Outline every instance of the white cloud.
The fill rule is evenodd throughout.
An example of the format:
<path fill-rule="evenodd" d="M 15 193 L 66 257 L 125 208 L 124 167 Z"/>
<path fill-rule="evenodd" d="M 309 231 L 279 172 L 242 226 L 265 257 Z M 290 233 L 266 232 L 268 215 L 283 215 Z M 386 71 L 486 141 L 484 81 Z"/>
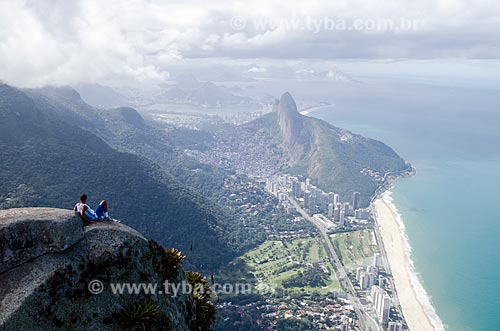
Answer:
<path fill-rule="evenodd" d="M 107 80 L 112 81 L 162 81 L 167 73 L 158 70 L 152 63 L 145 63 L 141 38 L 133 40 L 133 29 L 124 30 L 128 23 L 134 20 L 128 11 L 133 8 L 125 6 L 119 17 L 114 16 L 113 9 L 91 1 L 81 1 L 68 12 L 49 11 L 51 3 L 41 1 L 24 3 L 14 2 L 0 2 L 0 72 L 3 80 L 13 84 L 24 86 L 38 86 L 48 84 L 71 84 L 83 81 Z M 55 4 L 56 9 L 66 1 Z M 51 12 L 51 16 L 44 14 Z"/>
<path fill-rule="evenodd" d="M 10 1 L 0 0 L 0 78 L 17 85 L 32 86 L 47 84 L 68 84 L 84 81 L 154 82 L 166 79 L 170 67 L 189 60 L 224 57 L 230 59 L 260 58 L 279 59 L 370 59 L 411 58 L 415 59 L 436 58 L 500 58 L 500 41 L 497 36 L 500 26 L 500 3 L 495 0 L 470 1 L 462 0 L 412 0 L 401 2 L 390 0 L 375 1 L 347 0 L 315 0 L 311 1 L 255 0 L 250 2 L 241 0 L 223 2 L 207 0 L 159 1 L 149 0 L 77 0 L 73 1 L 55 0 Z M 389 19 L 399 24 L 402 18 L 419 22 L 418 29 L 409 31 L 394 29 L 387 31 L 365 29 L 340 31 L 328 29 L 327 20 L 342 20 L 349 26 L 356 19 Z M 235 18 L 242 20 L 243 24 L 235 25 Z"/>
<path fill-rule="evenodd" d="M 267 68 L 254 66 L 252 67 L 251 68 L 247 70 L 247 72 L 252 73 L 264 73 L 268 71 L 265 69 Z"/>

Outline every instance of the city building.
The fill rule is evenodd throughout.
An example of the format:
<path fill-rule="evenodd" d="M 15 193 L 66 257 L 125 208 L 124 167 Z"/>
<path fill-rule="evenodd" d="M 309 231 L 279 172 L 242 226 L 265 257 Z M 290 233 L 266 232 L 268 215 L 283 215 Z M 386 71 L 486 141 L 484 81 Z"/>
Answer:
<path fill-rule="evenodd" d="M 269 192 L 272 193 L 272 185 L 273 183 L 271 179 L 266 179 L 265 189 Z"/>
<path fill-rule="evenodd" d="M 388 322 L 389 316 L 390 311 L 391 299 L 387 293 L 385 293 L 381 301 L 381 303 L 378 312 L 378 316 L 381 323 L 384 324 Z"/>
<path fill-rule="evenodd" d="M 368 272 L 362 271 L 360 274 L 359 282 L 361 289 L 367 290 L 365 289 L 370 289 L 375 285 L 376 275 L 376 274 L 372 272 Z"/>
<path fill-rule="evenodd" d="M 362 267 L 358 267 L 356 270 L 356 280 L 358 280 L 358 283 L 362 272 L 364 272 L 364 268 Z"/>
<path fill-rule="evenodd" d="M 354 192 L 353 195 L 353 210 L 355 210 L 359 209 L 360 205 L 360 193 L 358 192 Z"/>
<path fill-rule="evenodd" d="M 378 285 L 383 288 L 385 285 L 385 279 L 383 275 L 379 275 L 378 281 Z"/>
<path fill-rule="evenodd" d="M 359 220 L 369 220 L 370 216 L 370 215 L 369 211 L 360 209 L 359 209 L 355 211 L 355 218 Z"/>
<path fill-rule="evenodd" d="M 388 325 L 387 331 L 403 331 L 403 326 L 401 322 L 389 322 Z"/>
<path fill-rule="evenodd" d="M 381 267 L 380 266 L 381 256 L 379 253 L 375 253 L 373 259 L 373 266 L 377 268 Z"/>
<path fill-rule="evenodd" d="M 359 281 L 360 288 L 363 289 L 368 289 L 369 277 L 367 273 L 363 271 L 361 274 Z"/>
<path fill-rule="evenodd" d="M 334 214 L 334 207 L 333 203 L 329 203 L 328 206 L 328 216 L 329 218 L 333 218 Z"/>
<path fill-rule="evenodd" d="M 298 198 L 300 198 L 302 194 L 301 182 L 297 180 L 292 180 L 291 186 L 292 192 L 293 197 Z"/>
<path fill-rule="evenodd" d="M 350 207 L 349 203 L 345 203 L 343 207 L 344 212 L 345 216 L 351 215 L 350 214 Z"/>
<path fill-rule="evenodd" d="M 288 206 L 285 206 L 285 212 L 288 214 L 295 214 L 296 212 L 296 208 L 290 205 L 286 205 Z"/>
<path fill-rule="evenodd" d="M 391 303 L 390 297 L 385 290 L 380 287 L 375 285 L 372 288 L 371 294 L 372 302 L 378 318 L 382 325 L 388 322 Z"/>
<path fill-rule="evenodd" d="M 367 266 L 366 270 L 367 274 L 369 272 L 373 273 L 377 275 L 378 273 L 378 267 L 373 266 L 369 265 L 371 266 Z"/>
<path fill-rule="evenodd" d="M 339 222 L 340 220 L 340 210 L 337 206 L 335 209 L 334 207 L 334 220 L 335 222 Z"/>
<path fill-rule="evenodd" d="M 335 204 L 334 198 L 335 194 L 333 192 L 329 192 L 328 195 L 328 204 Z"/>
<path fill-rule="evenodd" d="M 328 198 L 329 200 L 328 194 L 327 194 L 323 192 L 321 196 L 321 209 L 326 212 L 327 212 L 328 208 L 328 203 L 329 205 Z"/>
<path fill-rule="evenodd" d="M 306 206 L 311 212 L 315 213 L 316 211 L 316 206 L 317 192 L 312 190 L 311 191 L 309 198 L 309 202 Z"/>
<path fill-rule="evenodd" d="M 333 200 L 334 205 L 337 205 L 341 203 L 339 194 L 334 194 L 334 202 Z"/>
<path fill-rule="evenodd" d="M 309 208 L 311 197 L 311 192 L 309 190 L 305 190 L 303 195 L 304 199 L 304 206 L 307 210 Z"/>

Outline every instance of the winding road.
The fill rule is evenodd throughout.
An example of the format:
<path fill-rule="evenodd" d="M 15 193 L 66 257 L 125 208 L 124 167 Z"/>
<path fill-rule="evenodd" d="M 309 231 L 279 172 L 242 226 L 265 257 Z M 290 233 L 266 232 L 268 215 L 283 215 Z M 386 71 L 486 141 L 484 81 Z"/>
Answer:
<path fill-rule="evenodd" d="M 311 216 L 304 210 L 302 208 L 294 198 L 287 194 L 288 199 L 291 203 L 301 215 L 305 219 L 313 224 L 317 228 L 321 235 L 322 241 L 331 262 L 337 274 L 337 277 L 343 289 L 347 291 L 353 304 L 354 309 L 359 319 L 361 329 L 369 331 L 379 331 L 380 329 L 378 324 L 366 311 L 356 295 L 356 291 L 344 268 L 337 255 L 328 235 L 328 229 L 317 220 Z"/>

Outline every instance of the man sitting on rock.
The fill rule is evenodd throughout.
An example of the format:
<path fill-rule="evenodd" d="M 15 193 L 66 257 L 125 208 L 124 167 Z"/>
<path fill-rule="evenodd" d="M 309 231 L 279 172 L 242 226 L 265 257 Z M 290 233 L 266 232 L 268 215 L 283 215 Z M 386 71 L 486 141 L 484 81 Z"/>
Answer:
<path fill-rule="evenodd" d="M 97 215 L 94 210 L 89 207 L 86 203 L 87 199 L 87 195 L 83 193 L 80 197 L 80 201 L 75 205 L 74 210 L 76 212 L 77 212 L 86 224 L 90 224 L 99 221 L 99 219 Z"/>
<path fill-rule="evenodd" d="M 80 201 L 74 206 L 74 211 L 79 213 L 79 214 L 86 224 L 96 223 L 100 221 L 114 221 L 109 216 L 107 209 L 107 202 L 104 200 L 99 204 L 95 211 L 87 205 L 86 200 L 87 202 L 87 195 L 83 193 L 80 197 Z"/>

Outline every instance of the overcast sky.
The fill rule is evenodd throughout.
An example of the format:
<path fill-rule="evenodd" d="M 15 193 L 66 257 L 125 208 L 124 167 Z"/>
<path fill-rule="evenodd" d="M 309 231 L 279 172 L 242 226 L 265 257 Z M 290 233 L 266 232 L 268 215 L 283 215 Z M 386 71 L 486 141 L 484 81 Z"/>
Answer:
<path fill-rule="evenodd" d="M 46 84 L 71 84 L 82 81 L 115 81 L 158 82 L 169 78 L 169 68 L 180 64 L 209 61 L 224 58 L 230 63 L 251 59 L 319 61 L 409 59 L 500 59 L 500 0 L 473 1 L 461 0 L 382 0 L 378 1 L 338 0 L 310 0 L 306 1 L 274 0 L 231 1 L 189 0 L 148 1 L 134 0 L 49 0 L 0 0 L 0 79 L 21 86 L 34 86 Z"/>

